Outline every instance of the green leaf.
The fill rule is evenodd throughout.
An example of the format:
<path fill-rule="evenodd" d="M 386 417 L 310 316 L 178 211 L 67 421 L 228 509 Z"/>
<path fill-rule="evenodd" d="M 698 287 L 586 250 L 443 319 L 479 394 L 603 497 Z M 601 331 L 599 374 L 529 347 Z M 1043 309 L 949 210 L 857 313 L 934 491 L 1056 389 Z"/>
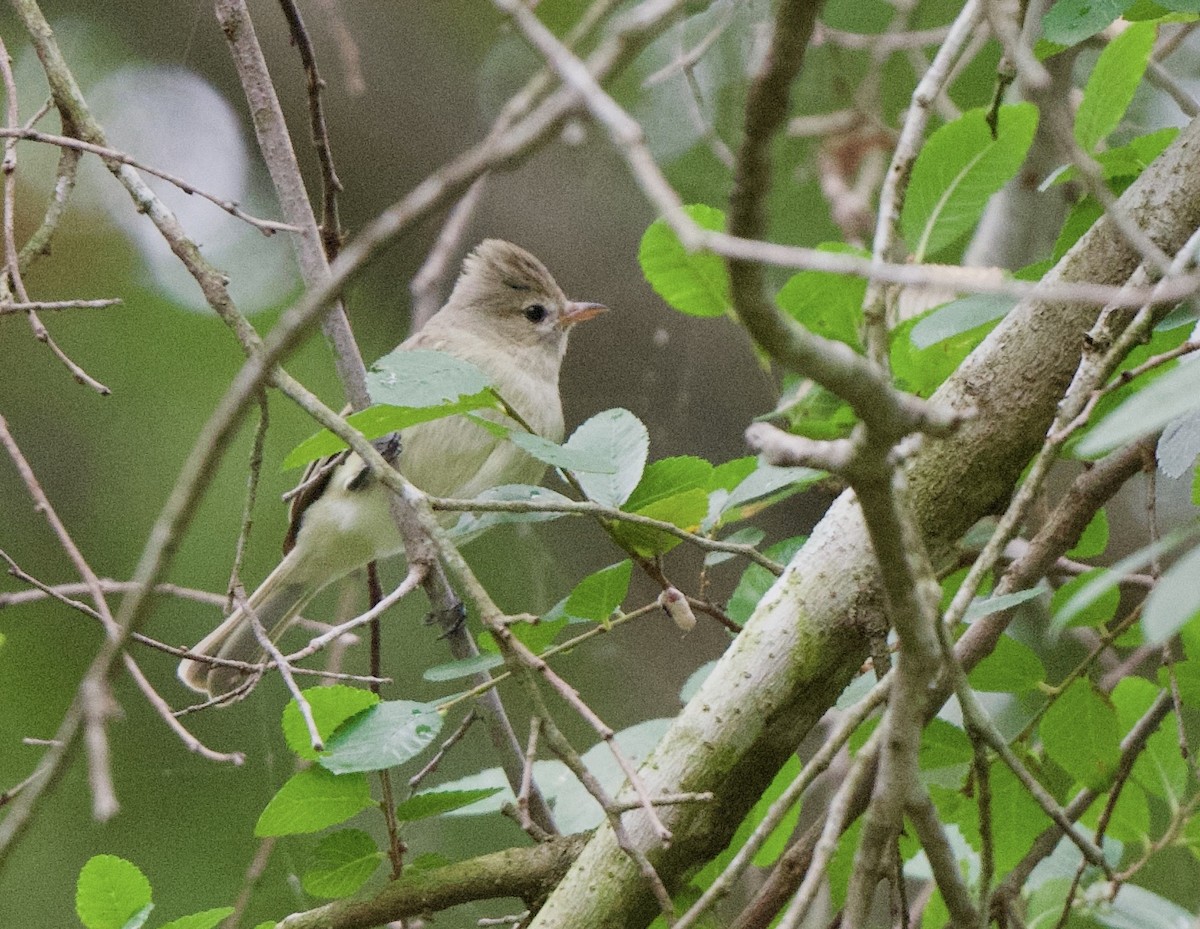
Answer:
<path fill-rule="evenodd" d="M 606 622 L 623 601 L 628 591 L 632 569 L 632 560 L 626 560 L 599 570 L 581 580 L 567 597 L 548 612 L 545 619 L 552 620 L 567 618 L 579 621 Z"/>
<path fill-rule="evenodd" d="M 646 280 L 665 302 L 676 310 L 693 316 L 714 317 L 732 313 L 729 278 L 725 262 L 720 256 L 705 252 L 688 253 L 664 218 L 653 222 L 643 236 L 639 250 L 638 260 Z M 720 232 L 725 227 L 725 216 L 720 210 L 701 204 L 685 206 L 683 211 L 702 228 Z"/>
<path fill-rule="evenodd" d="M 1000 294 L 974 294 L 945 304 L 932 310 L 920 318 L 910 331 L 911 343 L 918 349 L 924 349 L 944 340 L 970 331 L 1003 318 L 1017 303 L 1016 297 Z"/>
<path fill-rule="evenodd" d="M 753 526 L 748 526 L 737 530 L 726 537 L 722 541 L 728 544 L 748 545 L 757 546 L 765 536 L 765 531 Z M 706 567 L 711 567 L 737 557 L 736 555 L 730 552 L 718 551 L 711 551 L 705 554 L 704 563 Z"/>
<path fill-rule="evenodd" d="M 525 621 L 515 622 L 509 628 L 514 637 L 534 653 L 539 655 L 554 642 L 558 635 L 568 624 L 568 619 L 564 616 L 556 615 L 553 609 L 535 622 Z M 489 631 L 485 630 L 480 634 L 479 643 L 481 650 L 489 654 L 499 655 L 499 646 Z M 566 599 L 555 607 L 560 610 Z"/>
<path fill-rule="evenodd" d="M 441 790 L 435 789 L 416 794 L 398 805 L 396 812 L 397 818 L 403 822 L 408 822 L 436 816 L 459 809 L 489 798 L 502 791 L 500 787 L 469 790 Z"/>
<path fill-rule="evenodd" d="M 1024 644 L 1006 634 L 998 639 L 995 649 L 969 673 L 968 680 L 972 687 L 980 691 L 1018 693 L 1036 689 L 1045 677 L 1045 669 L 1037 655 Z"/>
<path fill-rule="evenodd" d="M 742 623 L 748 620 L 761 598 L 776 581 L 777 577 L 765 568 L 757 564 L 749 564 L 745 570 L 726 607 L 727 614 L 737 622 Z M 765 555 L 786 564 L 807 540 L 806 535 L 782 541 L 767 549 Z"/>
<path fill-rule="evenodd" d="M 1108 570 L 1100 573 L 1090 572 L 1091 580 L 1076 590 L 1068 602 L 1062 604 L 1056 611 L 1050 630 L 1053 634 L 1070 624 L 1074 625 L 1075 617 L 1120 584 L 1128 575 L 1136 573 L 1156 560 L 1195 538 L 1195 532 L 1178 530 L 1168 534 L 1150 545 L 1136 551 L 1118 561 Z"/>
<path fill-rule="evenodd" d="M 944 720 L 935 717 L 922 731 L 919 755 L 919 769 L 928 771 L 943 768 L 970 764 L 974 756 L 970 740 L 962 729 Z"/>
<path fill-rule="evenodd" d="M 784 417 L 784 428 L 792 433 L 819 440 L 829 440 L 847 436 L 858 420 L 849 404 L 832 392 L 809 380 L 790 373 L 784 373 L 780 398 L 771 414 L 761 419 Z"/>
<path fill-rule="evenodd" d="M 1187 761 L 1181 756 L 1176 717 L 1173 713 L 1168 715 L 1147 741 L 1145 750 L 1136 759 L 1133 769 L 1133 780 L 1149 793 L 1165 801 L 1176 808 L 1192 790 L 1192 781 Z M 1170 686 L 1164 668 L 1160 673 L 1160 684 L 1164 689 Z"/>
<path fill-rule="evenodd" d="M 1075 454 L 1088 458 L 1097 457 L 1118 447 L 1162 429 L 1167 423 L 1200 407 L 1200 364 L 1185 363 L 1178 365 L 1131 395 L 1107 416 L 1090 429 L 1075 447 Z"/>
<path fill-rule="evenodd" d="M 971 603 L 964 615 L 964 621 L 970 623 L 991 614 L 1012 608 L 1040 596 L 1048 591 L 1048 585 L 1040 584 L 1034 587 L 1004 595 L 982 599 L 978 599 Z"/>
<path fill-rule="evenodd" d="M 1007 873 L 1022 859 L 1033 841 L 1052 822 L 1004 762 L 997 760 L 988 771 L 992 798 L 991 813 L 996 873 Z"/>
<path fill-rule="evenodd" d="M 726 849 L 695 875 L 692 882 L 696 887 L 707 888 L 725 870 L 736 853 L 745 845 L 751 834 L 761 824 L 769 809 L 783 793 L 799 773 L 801 766 L 799 759 L 793 755 L 777 773 L 768 787 L 744 818 Z M 771 832 L 752 860 L 753 866 L 763 868 L 771 866 L 785 850 L 798 821 L 801 803 L 797 801 L 788 810 L 780 822 Z"/>
<path fill-rule="evenodd" d="M 820 271 L 802 271 L 791 277 L 775 297 L 777 305 L 799 323 L 817 335 L 842 342 L 861 353 L 862 349 L 859 333 L 862 317 L 862 307 L 867 285 L 865 278 Z M 818 246 L 819 250 L 833 253 L 869 256 L 863 249 L 841 243 L 825 243 Z"/>
<path fill-rule="evenodd" d="M 1150 644 L 1159 644 L 1165 642 L 1184 626 L 1200 614 L 1200 586 L 1196 581 L 1200 567 L 1200 546 L 1184 555 L 1166 572 L 1147 598 L 1142 619 L 1142 628 L 1145 640 Z"/>
<path fill-rule="evenodd" d="M 1065 46 L 1072 46 L 1100 32 L 1115 20 L 1132 4 L 1133 0 L 1060 0 L 1046 14 L 1043 20 L 1043 37 L 1049 41 Z"/>
<path fill-rule="evenodd" d="M 1108 180 L 1136 177 L 1175 140 L 1179 133 L 1178 127 L 1170 127 L 1136 137 L 1124 145 L 1110 148 L 1093 156 L 1102 169 L 1103 177 Z M 1071 164 L 1061 167 L 1050 174 L 1039 186 L 1040 190 L 1076 179 L 1079 175 L 1078 168 Z"/>
<path fill-rule="evenodd" d="M 637 486 L 622 507 L 629 512 L 638 512 L 644 507 L 692 489 L 708 490 L 712 486 L 715 472 L 714 466 L 704 459 L 692 456 L 676 456 L 657 460 L 648 464 Z"/>
<path fill-rule="evenodd" d="M 1146 69 L 1156 36 L 1156 25 L 1148 22 L 1129 26 L 1111 41 L 1102 51 L 1087 82 L 1083 98 L 1076 113 L 1075 138 L 1085 151 L 1090 152 L 1117 127 L 1131 102 Z"/>
<path fill-rule="evenodd" d="M 375 872 L 383 855 L 370 835 L 358 829 L 347 829 L 335 832 L 323 838 L 312 851 L 301 882 L 305 891 L 314 896 L 329 899 L 346 897 L 357 891 Z"/>
<path fill-rule="evenodd" d="M 616 467 L 609 456 L 596 449 L 572 449 L 520 428 L 495 422 L 482 416 L 470 416 L 471 420 L 497 437 L 509 440 L 535 458 L 554 467 L 581 472 L 611 474 L 615 473 Z"/>
<path fill-rule="evenodd" d="M 618 466 L 611 459 L 597 455 L 595 449 L 581 449 L 562 446 L 538 435 L 519 430 L 510 430 L 509 439 L 532 456 L 554 467 L 592 474 L 615 474 Z"/>
<path fill-rule="evenodd" d="M 159 927 L 159 929 L 213 929 L 235 911 L 233 907 L 219 907 L 181 917 Z"/>
<path fill-rule="evenodd" d="M 76 913 L 86 929 L 138 929 L 146 920 L 153 905 L 151 901 L 151 887 L 149 881 L 136 865 L 122 858 L 111 855 L 98 855 L 89 859 L 80 871 L 76 889 Z"/>
<path fill-rule="evenodd" d="M 706 490 L 694 488 L 634 510 L 627 505 L 624 509 L 646 517 L 670 523 L 681 528 L 696 531 L 709 511 L 709 495 Z M 640 557 L 653 557 L 664 554 L 680 544 L 683 540 L 668 532 L 624 522 L 613 522 L 611 529 L 614 539 L 628 551 Z"/>
<path fill-rule="evenodd" d="M 363 774 L 335 775 L 321 766 L 312 766 L 293 775 L 270 800 L 256 823 L 254 833 L 258 837 L 311 833 L 345 821 L 373 804 L 367 779 Z"/>
<path fill-rule="evenodd" d="M 1094 558 L 1102 554 L 1107 547 L 1109 539 L 1109 525 L 1105 508 L 1100 508 L 1095 514 L 1081 535 L 1080 539 L 1072 549 L 1066 553 L 1068 557 L 1076 559 Z"/>
<path fill-rule="evenodd" d="M 1060 619 L 1060 615 L 1069 606 L 1079 603 L 1076 598 L 1080 591 L 1093 586 L 1110 569 L 1096 568 L 1072 579 L 1057 589 L 1051 597 L 1050 610 L 1052 616 L 1051 631 L 1056 633 L 1067 627 L 1082 626 L 1096 627 L 1107 623 L 1115 614 L 1120 602 L 1120 592 L 1116 584 L 1106 587 L 1086 604 L 1073 608 L 1067 619 Z"/>
<path fill-rule="evenodd" d="M 598 413 L 579 426 L 567 441 L 565 447 L 576 453 L 604 462 L 611 467 L 610 473 L 578 473 L 574 475 L 590 500 L 609 506 L 621 506 L 630 496 L 640 481 L 645 467 L 649 444 L 648 432 L 639 419 L 627 410 L 617 408 Z"/>
<path fill-rule="evenodd" d="M 347 421 L 369 439 L 425 422 L 485 407 L 499 407 L 490 387 L 490 379 L 477 366 L 443 352 L 398 348 L 379 360 L 368 375 L 368 385 L 374 406 L 348 417 Z M 285 459 L 283 465 L 286 470 L 344 449 L 346 444 L 328 431 L 324 430 L 299 444 Z"/>
<path fill-rule="evenodd" d="M 426 407 L 405 407 L 386 405 L 376 405 L 347 417 L 347 423 L 362 433 L 365 438 L 372 439 L 422 423 L 497 405 L 495 397 L 489 390 L 443 404 Z M 328 430 L 323 430 L 298 444 L 286 457 L 280 467 L 284 470 L 298 467 L 345 449 L 347 444 Z"/>
<path fill-rule="evenodd" d="M 337 684 L 306 689 L 303 693 L 309 703 L 318 731 L 326 742 L 339 726 L 354 715 L 379 702 L 379 696 L 364 689 Z M 319 755 L 312 748 L 310 736 L 296 702 L 294 698 L 284 707 L 281 723 L 288 747 L 301 758 L 314 761 Z"/>
<path fill-rule="evenodd" d="M 498 654 L 490 653 L 446 663 L 426 669 L 423 674 L 424 679 L 431 682 L 443 682 L 459 679 L 488 671 L 503 664 L 503 658 Z"/>
<path fill-rule="evenodd" d="M 730 491 L 758 468 L 760 463 L 757 456 L 745 456 L 740 458 L 730 460 L 714 467 L 710 490 L 722 489 Z"/>
<path fill-rule="evenodd" d="M 1091 195 L 1085 197 L 1071 207 L 1052 251 L 1052 256 L 1056 261 L 1062 258 L 1075 244 L 1104 214 L 1102 205 Z"/>
<path fill-rule="evenodd" d="M 834 911 L 840 910 L 845 904 L 855 857 L 863 824 L 863 817 L 859 817 L 842 834 L 837 844 L 837 848 L 830 861 L 828 872 L 829 889 Z"/>
<path fill-rule="evenodd" d="M 1002 106 L 999 112 L 998 137 L 993 139 L 985 108 L 968 111 L 958 119 L 941 127 L 931 135 L 916 161 L 901 216 L 902 231 L 918 263 L 953 244 L 976 224 L 991 196 L 1002 188 L 1019 170 L 1034 136 L 1038 117 L 1037 108 L 1027 102 Z"/>
<path fill-rule="evenodd" d="M 737 514 L 739 510 L 752 503 L 774 495 L 786 490 L 789 495 L 800 491 L 826 477 L 826 472 L 804 467 L 780 467 L 760 462 L 756 470 L 743 479 L 730 493 L 721 508 L 722 519 L 734 518 L 740 519 L 753 514 L 749 512 Z"/>
<path fill-rule="evenodd" d="M 669 522 L 682 528 L 696 528 L 708 513 L 708 490 L 713 481 L 714 469 L 710 462 L 691 456 L 681 456 L 650 462 L 639 483 L 622 507 L 625 511 Z M 612 526 L 613 537 L 627 550 L 646 558 L 662 554 L 679 544 L 681 540 L 672 534 L 616 521 Z"/>
<path fill-rule="evenodd" d="M 1186 762 L 1181 754 L 1177 737 L 1177 718 L 1171 712 L 1159 725 L 1135 760 L 1132 779 L 1145 791 L 1173 805 L 1187 792 L 1190 777 Z M 1143 678 L 1127 677 L 1118 682 L 1111 695 L 1122 731 L 1130 731 L 1144 715 L 1166 687 L 1171 686 L 1166 679 L 1166 669 L 1162 669 L 1161 687 Z"/>
<path fill-rule="evenodd" d="M 491 378 L 474 364 L 442 351 L 398 348 L 375 361 L 367 377 L 368 388 L 373 403 L 404 407 L 436 407 L 465 396 L 481 393 L 491 386 Z"/>
<path fill-rule="evenodd" d="M 551 512 L 506 513 L 502 512 L 483 512 L 479 513 L 464 513 L 450 531 L 450 536 L 462 545 L 498 524 L 525 522 L 542 522 L 556 520 L 563 514 Z M 483 501 L 515 502 L 532 502 L 550 504 L 559 504 L 572 502 L 567 497 L 555 491 L 531 485 L 510 484 L 488 489 L 478 495 L 476 499 Z"/>
<path fill-rule="evenodd" d="M 792 805 L 776 827 L 771 832 L 752 860 L 754 867 L 764 868 L 772 866 L 786 849 L 798 822 L 802 804 L 798 801 Z M 800 772 L 801 767 L 798 757 L 792 756 L 780 770 L 747 816 L 744 824 L 748 827 L 746 835 L 762 821 L 768 810 L 784 792 Z M 735 839 L 734 847 L 745 843 L 737 843 Z"/>
<path fill-rule="evenodd" d="M 1183 660 L 1177 660 L 1171 669 L 1183 703 L 1190 707 L 1200 708 L 1200 621 L 1194 621 L 1184 626 L 1180 633 L 1180 638 L 1185 656 Z M 1164 669 L 1159 673 L 1165 673 Z"/>
<path fill-rule="evenodd" d="M 954 371 L 995 325 L 996 320 L 986 322 L 974 329 L 942 339 L 923 349 L 917 348 L 910 334 L 924 317 L 920 316 L 902 322 L 892 331 L 889 356 L 896 386 L 922 397 L 929 397 Z"/>
<path fill-rule="evenodd" d="M 402 764 L 420 753 L 436 738 L 444 722 L 442 714 L 436 711 L 437 703 L 422 703 L 406 700 L 382 701 L 369 708 L 341 727 L 329 741 L 327 752 L 318 760 L 321 766 L 336 774 L 381 770 Z"/>
<path fill-rule="evenodd" d="M 1146 839 L 1149 833 L 1150 815 L 1146 792 L 1137 783 L 1125 782 L 1107 821 L 1106 835 L 1127 843 L 1137 843 Z M 1080 818 L 1080 822 L 1093 831 L 1098 827 L 1100 815 L 1108 805 L 1112 794 L 1104 794 L 1097 799 Z"/>
<path fill-rule="evenodd" d="M 1046 754 L 1077 781 L 1092 789 L 1103 791 L 1115 771 L 1120 755 L 1120 729 L 1115 709 L 1096 692 L 1090 682 L 1084 679 L 1077 679 L 1050 705 L 1042 719 L 1039 729 Z"/>

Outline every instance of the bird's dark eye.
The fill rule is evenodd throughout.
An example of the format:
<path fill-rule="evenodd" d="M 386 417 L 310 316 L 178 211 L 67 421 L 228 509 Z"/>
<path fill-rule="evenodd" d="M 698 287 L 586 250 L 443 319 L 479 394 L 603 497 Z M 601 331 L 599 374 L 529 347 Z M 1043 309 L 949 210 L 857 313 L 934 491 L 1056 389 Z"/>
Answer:
<path fill-rule="evenodd" d="M 547 317 L 547 310 L 543 305 L 535 304 L 528 307 L 524 310 L 524 315 L 526 319 L 535 324 L 542 322 Z"/>

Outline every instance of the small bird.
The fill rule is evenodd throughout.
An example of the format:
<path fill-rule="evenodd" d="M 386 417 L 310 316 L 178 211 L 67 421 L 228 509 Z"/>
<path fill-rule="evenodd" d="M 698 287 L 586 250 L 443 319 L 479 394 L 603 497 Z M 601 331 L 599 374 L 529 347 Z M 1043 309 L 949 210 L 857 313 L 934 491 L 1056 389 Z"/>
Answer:
<path fill-rule="evenodd" d="M 492 239 L 480 243 L 467 258 L 447 303 L 420 330 L 400 345 L 402 349 L 438 350 L 474 364 L 488 375 L 501 397 L 538 435 L 559 443 L 564 427 L 558 381 L 571 327 L 607 310 L 600 304 L 569 301 L 543 264 L 528 252 L 508 242 Z M 291 505 L 291 524 L 284 542 L 284 559 L 248 599 L 246 604 L 275 641 L 321 588 L 370 562 L 403 552 L 403 542 L 391 516 L 388 491 L 357 454 L 345 450 L 334 460 L 312 465 Z M 431 495 L 471 498 L 492 487 L 510 483 L 536 484 L 544 474 L 546 465 L 466 417 L 458 415 L 413 426 L 376 442 L 383 456 L 417 487 Z M 193 653 L 246 662 L 260 662 L 265 654 L 253 630 L 247 609 L 241 606 L 192 649 Z M 238 669 L 185 658 L 179 665 L 178 676 L 187 687 L 215 699 L 245 684 L 248 674 Z"/>

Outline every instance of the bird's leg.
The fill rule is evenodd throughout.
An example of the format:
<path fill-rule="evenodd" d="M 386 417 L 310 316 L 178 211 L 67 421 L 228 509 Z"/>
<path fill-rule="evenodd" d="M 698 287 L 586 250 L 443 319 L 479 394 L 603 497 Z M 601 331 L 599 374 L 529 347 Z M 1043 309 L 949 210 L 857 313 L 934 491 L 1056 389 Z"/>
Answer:
<path fill-rule="evenodd" d="M 427 625 L 438 624 L 443 630 L 439 638 L 444 639 L 454 636 L 463 628 L 467 618 L 466 608 L 460 599 L 456 598 L 452 605 L 440 610 L 434 610 L 427 614 L 425 621 Z"/>

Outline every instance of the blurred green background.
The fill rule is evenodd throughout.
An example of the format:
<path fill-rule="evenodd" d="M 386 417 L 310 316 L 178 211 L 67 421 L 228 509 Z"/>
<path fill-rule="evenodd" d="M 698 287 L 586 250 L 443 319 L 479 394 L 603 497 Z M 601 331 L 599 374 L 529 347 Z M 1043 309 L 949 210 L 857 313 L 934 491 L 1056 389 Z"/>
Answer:
<path fill-rule="evenodd" d="M 90 162 L 51 256 L 26 281 L 36 299 L 120 296 L 120 308 L 47 314 L 44 320 L 65 351 L 114 392 L 105 399 L 74 383 L 20 317 L 0 317 L 0 410 L 74 538 L 101 577 L 127 578 L 197 433 L 242 361 L 236 341 L 209 311 L 104 168 Z M 652 458 L 689 453 L 718 462 L 744 454 L 741 435 L 750 418 L 772 407 L 776 391 L 741 330 L 728 320 L 689 320 L 669 311 L 642 281 L 636 258 L 639 236 L 654 217 L 602 133 L 580 124 L 518 169 L 491 179 L 463 247 L 489 235 L 512 239 L 541 257 L 571 297 L 605 302 L 614 312 L 577 332 L 562 378 L 568 429 L 600 409 L 625 406 L 649 427 Z M 264 803 L 292 770 L 277 724 L 286 695 L 276 679 L 234 708 L 185 717 L 186 724 L 213 749 L 246 751 L 244 767 L 213 764 L 189 754 L 122 676 L 115 691 L 123 713 L 110 727 L 120 814 L 104 826 L 92 822 L 82 760 L 46 801 L 0 883 L 4 926 L 74 926 L 74 880 L 87 857 L 102 852 L 128 857 L 150 876 L 158 908 L 150 924 L 233 901 L 257 845 L 251 828 Z M 354 72 L 324 4 L 302 3 L 326 79 L 329 129 L 342 182 L 342 219 L 349 234 L 482 135 L 496 110 L 532 71 L 534 59 L 488 4 L 346 1 L 335 5 L 357 53 L 363 92 L 351 92 Z M 75 73 L 116 146 L 262 215 L 276 216 L 227 50 L 208 4 L 92 2 L 45 3 Z M 95 624 L 62 606 L 44 604 L 0 610 L 0 787 L 12 786 L 35 766 L 42 750 L 21 739 L 51 737 L 100 638 Z M 684 638 L 664 616 L 655 614 L 564 658 L 558 666 L 614 728 L 677 711 L 679 688 L 694 669 L 722 651 L 726 634 L 709 620 Z M 466 553 L 503 608 L 535 612 L 554 604 L 585 574 L 622 557 L 590 523 L 562 521 L 525 530 L 501 527 Z M 640 81 L 706 32 L 703 20 L 661 40 L 619 85 L 685 199 L 724 206 L 730 176 L 680 112 L 678 79 L 643 91 Z M 287 237 L 264 238 L 202 201 L 169 192 L 170 202 L 211 259 L 231 274 L 233 292 L 262 332 L 299 291 Z M 251 431 L 246 427 L 229 449 L 169 575 L 174 582 L 221 592 L 227 581 L 240 519 Z M 348 295 L 351 320 L 366 359 L 380 356 L 408 334 L 409 282 L 439 230 L 429 222 L 405 237 L 376 263 Z M 243 578 L 252 585 L 274 566 L 287 518 L 278 498 L 297 478 L 276 465 L 313 427 L 300 412 L 273 397 L 262 487 Z M 735 147 L 754 24 L 770 12 L 769 3 L 715 3 L 705 16 L 740 16 L 700 69 L 718 132 Z M 48 583 L 74 581 L 73 572 L 5 457 L 0 463 L 0 545 L 27 571 Z M 771 235 L 810 246 L 837 236 L 819 192 L 807 142 L 782 142 Z M 430 699 L 455 689 L 422 681 L 420 670 L 448 659 L 444 644 L 420 622 L 425 604 L 412 601 L 384 623 L 385 667 L 397 680 L 384 696 Z M 262 0 L 251 7 L 309 180 L 315 179 L 302 74 L 276 5 Z M 868 60 L 826 47 L 813 49 L 794 100 L 803 112 L 826 112 L 847 104 Z M 494 818 L 423 823 L 405 833 L 412 850 L 463 857 L 520 839 L 511 821 Z M 316 839 L 282 841 L 244 924 L 314 904 L 284 878 Z M 28 235 L 41 217 L 56 154 L 23 143 L 19 163 L 18 232 Z M 146 631 L 171 643 L 192 644 L 220 618 L 213 608 L 163 598 Z M 6 9 L 0 31 L 15 62 L 23 120 L 46 98 L 45 83 L 19 25 Z M 342 402 L 326 346 L 316 337 L 286 367 L 336 408 Z M 781 504 L 761 521 L 771 541 L 806 531 L 826 501 L 812 495 Z M 879 32 L 892 10 L 875 0 L 831 2 L 824 21 L 852 31 Z M 189 702 L 167 655 L 138 649 L 141 666 L 175 706 Z M 448 779 L 491 764 L 485 735 L 476 730 L 440 771 Z M 914 77 L 909 61 L 889 58 L 884 85 L 890 117 L 905 105 Z M 955 86 L 968 104 L 985 100 L 996 56 L 987 54 Z M 680 548 L 669 560 L 671 576 L 692 589 L 700 560 Z M 566 0 L 544 0 L 539 13 L 560 31 L 579 6 Z M 741 569 L 731 561 L 713 571 L 715 599 L 727 597 Z M 945 23 L 955 3 L 922 4 L 915 26 Z M 561 722 L 582 748 L 595 742 L 586 727 L 565 713 Z M 643 603 L 657 592 L 636 576 L 628 605 Z M 5 575 L 0 590 L 21 589 Z"/>

